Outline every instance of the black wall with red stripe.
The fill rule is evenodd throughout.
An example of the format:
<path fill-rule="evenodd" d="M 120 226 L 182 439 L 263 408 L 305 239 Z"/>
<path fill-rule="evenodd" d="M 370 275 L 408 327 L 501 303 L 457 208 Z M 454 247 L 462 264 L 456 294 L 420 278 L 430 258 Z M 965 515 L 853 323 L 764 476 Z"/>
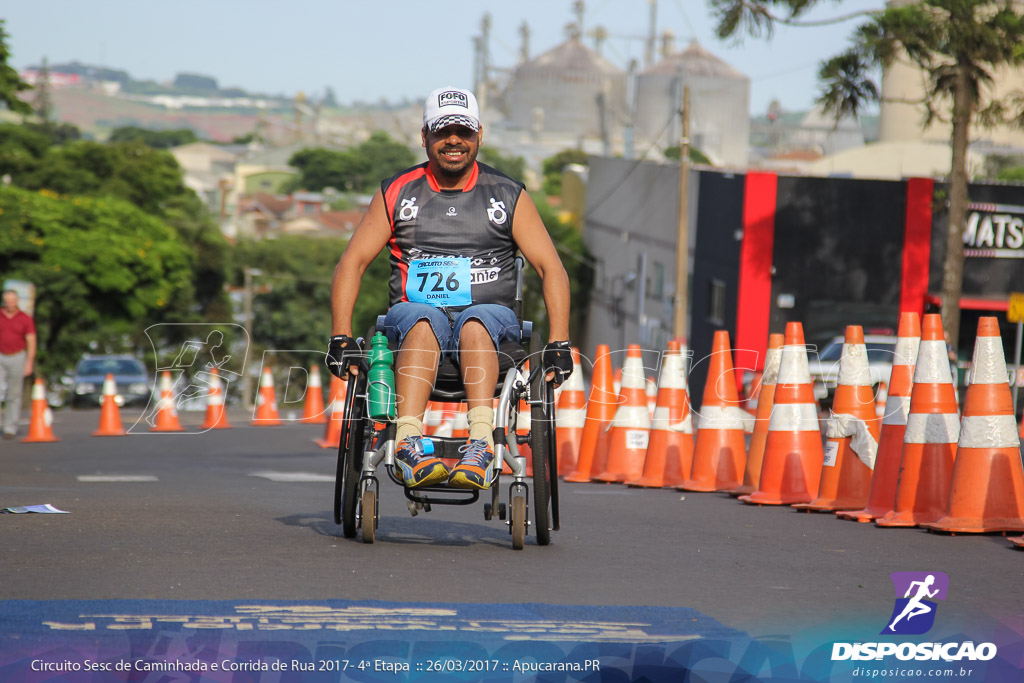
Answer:
<path fill-rule="evenodd" d="M 695 359 L 689 379 L 693 403 L 701 405 L 708 364 L 699 360 L 710 355 L 713 333 L 719 329 L 729 329 L 739 381 L 744 369 L 762 369 L 769 332 L 783 332 L 787 321 L 802 321 L 807 344 L 822 345 L 850 324 L 895 331 L 907 272 L 903 249 L 908 223 L 928 224 L 908 210 L 907 182 L 783 176 L 753 172 L 743 175 L 702 171 L 698 193 L 697 234 L 693 274 L 690 342 Z M 725 286 L 725 320 L 716 320 L 710 294 L 716 282 Z M 924 283 L 917 285 L 923 295 Z"/>

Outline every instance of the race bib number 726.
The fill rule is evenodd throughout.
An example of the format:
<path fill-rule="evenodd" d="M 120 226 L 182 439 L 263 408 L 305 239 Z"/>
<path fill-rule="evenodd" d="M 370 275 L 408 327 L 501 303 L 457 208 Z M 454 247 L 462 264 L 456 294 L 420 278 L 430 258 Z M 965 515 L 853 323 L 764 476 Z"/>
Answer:
<path fill-rule="evenodd" d="M 466 306 L 472 304 L 471 283 L 471 263 L 469 258 L 441 258 L 437 259 L 417 259 L 410 262 L 406 287 L 407 298 L 410 302 L 423 303 L 438 307 L 451 307 Z"/>

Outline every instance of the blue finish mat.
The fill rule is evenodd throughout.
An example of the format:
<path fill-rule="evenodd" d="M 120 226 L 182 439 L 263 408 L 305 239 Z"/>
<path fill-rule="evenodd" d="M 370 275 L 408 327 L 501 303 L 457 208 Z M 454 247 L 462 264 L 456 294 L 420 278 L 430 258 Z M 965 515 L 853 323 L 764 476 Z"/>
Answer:
<path fill-rule="evenodd" d="M 834 661 L 834 641 L 850 638 L 851 623 L 809 633 L 754 639 L 691 608 L 512 604 L 395 603 L 376 601 L 197 601 L 109 600 L 101 601 L 0 601 L 0 682 L 52 683 L 173 682 L 290 683 L 448 681 L 730 681 L 853 681 L 882 676 L 887 682 L 921 680 L 917 673 L 940 666 L 956 672 L 949 680 L 1021 681 L 1021 641 L 1011 633 L 1002 633 L 999 656 L 989 661 L 967 663 L 895 662 L 886 670 L 879 662 Z M 930 681 L 948 680 L 931 674 Z"/>

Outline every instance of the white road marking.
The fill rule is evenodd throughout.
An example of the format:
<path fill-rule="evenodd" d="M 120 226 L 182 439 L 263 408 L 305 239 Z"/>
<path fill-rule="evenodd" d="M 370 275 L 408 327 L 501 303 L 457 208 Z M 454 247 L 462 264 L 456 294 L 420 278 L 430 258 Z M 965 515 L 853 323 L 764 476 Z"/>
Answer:
<path fill-rule="evenodd" d="M 151 475 L 79 475 L 77 478 L 78 481 L 91 483 L 100 482 L 154 482 L 158 481 L 158 477 Z"/>
<path fill-rule="evenodd" d="M 249 476 L 261 477 L 276 482 L 334 482 L 336 476 L 304 472 L 257 471 L 259 472 L 251 472 Z"/>

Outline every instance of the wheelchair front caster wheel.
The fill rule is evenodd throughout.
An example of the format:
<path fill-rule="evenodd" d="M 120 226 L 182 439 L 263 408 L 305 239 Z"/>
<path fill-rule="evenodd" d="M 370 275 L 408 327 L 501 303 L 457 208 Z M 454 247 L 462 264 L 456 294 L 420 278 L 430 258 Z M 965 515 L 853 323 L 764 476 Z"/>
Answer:
<path fill-rule="evenodd" d="M 483 507 L 484 519 L 490 521 L 493 517 L 493 509 L 491 503 L 485 503 Z"/>
<path fill-rule="evenodd" d="M 518 497 L 513 500 L 511 521 L 512 545 L 513 549 L 520 550 L 524 549 L 525 539 L 526 515 L 526 501 L 525 497 Z"/>
<path fill-rule="evenodd" d="M 363 493 L 361 507 L 361 516 L 362 538 L 364 543 L 372 544 L 375 539 L 376 517 L 376 496 L 374 490 L 368 490 Z"/>
<path fill-rule="evenodd" d="M 504 503 L 500 503 L 498 506 L 498 511 L 499 519 L 503 521 L 507 519 L 507 505 Z"/>

